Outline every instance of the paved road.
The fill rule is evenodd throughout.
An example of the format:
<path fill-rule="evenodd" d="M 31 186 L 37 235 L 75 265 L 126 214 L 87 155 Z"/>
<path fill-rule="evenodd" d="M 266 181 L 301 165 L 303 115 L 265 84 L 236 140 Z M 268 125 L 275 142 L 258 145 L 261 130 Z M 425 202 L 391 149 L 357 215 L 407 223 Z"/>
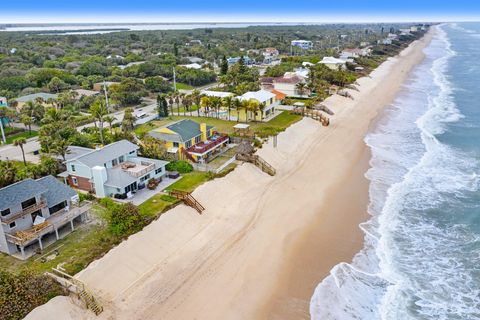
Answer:
<path fill-rule="evenodd" d="M 0 146 L 0 160 L 17 160 L 22 161 L 22 154 L 20 148 L 12 145 Z M 24 146 L 25 154 L 27 161 L 35 163 L 39 163 L 40 159 L 39 155 L 34 155 L 33 152 L 40 149 L 40 145 L 37 137 L 28 140 Z M 134 115 L 144 112 L 148 115 L 156 113 L 156 100 L 148 100 L 146 99 L 144 100 L 148 105 L 144 107 L 135 108 Z M 123 120 L 124 110 L 116 112 L 109 114 L 116 119 L 113 124 L 119 123 Z M 92 127 L 96 124 L 92 123 L 77 127 L 77 130 L 80 131 L 84 128 L 88 127 Z M 104 123 L 104 127 L 108 127 L 110 125 L 108 123 Z"/>

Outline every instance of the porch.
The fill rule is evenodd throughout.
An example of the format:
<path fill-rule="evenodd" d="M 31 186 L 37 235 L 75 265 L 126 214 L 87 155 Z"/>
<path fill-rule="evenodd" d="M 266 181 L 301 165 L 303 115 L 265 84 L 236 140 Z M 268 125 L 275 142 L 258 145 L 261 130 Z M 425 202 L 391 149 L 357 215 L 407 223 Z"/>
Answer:
<path fill-rule="evenodd" d="M 84 202 L 71 208 L 68 212 L 60 211 L 49 217 L 44 223 L 34 226 L 30 229 L 18 231 L 14 234 L 6 234 L 7 241 L 15 245 L 20 252 L 12 255 L 18 258 L 24 260 L 30 257 L 38 250 L 43 251 L 44 248 L 60 239 L 65 235 L 75 230 L 75 219 L 77 223 L 82 223 L 86 218 L 87 213 L 91 208 L 91 203 L 85 200 Z"/>
<path fill-rule="evenodd" d="M 229 140 L 229 136 L 225 134 L 215 134 L 207 140 L 199 143 L 187 149 L 186 151 L 195 158 L 196 162 L 206 161 L 210 156 L 214 152 L 218 149 L 226 145 Z"/>

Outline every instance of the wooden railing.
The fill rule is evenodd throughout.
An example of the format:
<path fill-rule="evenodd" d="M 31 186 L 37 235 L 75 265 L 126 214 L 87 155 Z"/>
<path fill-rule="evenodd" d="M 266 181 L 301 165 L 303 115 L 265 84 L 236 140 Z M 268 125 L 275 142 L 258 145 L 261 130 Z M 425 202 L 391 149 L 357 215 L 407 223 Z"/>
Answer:
<path fill-rule="evenodd" d="M 78 296 L 84 303 L 87 309 L 91 310 L 98 316 L 102 311 L 103 313 L 103 308 L 100 304 L 95 298 L 86 288 L 85 284 L 67 273 L 53 267 L 51 273 L 47 272 L 47 274 L 58 282 L 68 290 L 72 292 Z"/>
<path fill-rule="evenodd" d="M 7 224 L 8 224 L 26 215 L 34 213 L 34 212 L 43 208 L 46 207 L 46 202 L 43 198 L 41 201 L 34 204 L 16 213 L 8 215 L 7 217 L 1 217 L 0 219 L 2 223 Z"/>
<path fill-rule="evenodd" d="M 45 222 L 41 224 L 25 230 L 21 230 L 17 231 L 14 235 L 6 233 L 5 234 L 7 241 L 22 246 L 38 238 L 59 228 L 69 221 L 74 219 L 80 215 L 90 210 L 91 206 L 91 202 L 85 201 L 77 206 L 73 206 L 70 210 L 66 212 L 61 210 L 61 212 L 56 213 L 50 216 Z"/>
<path fill-rule="evenodd" d="M 169 192 L 170 196 L 172 196 L 180 200 L 181 200 L 187 205 L 197 210 L 197 212 L 201 214 L 205 209 L 191 194 L 191 193 L 179 190 L 174 189 Z"/>
<path fill-rule="evenodd" d="M 264 172 L 272 176 L 276 175 L 276 169 L 264 160 L 264 159 L 257 155 L 249 154 L 237 154 L 235 159 L 242 161 L 249 162 L 253 164 L 259 168 Z"/>
<path fill-rule="evenodd" d="M 227 141 L 229 139 L 228 135 L 222 135 L 215 140 L 207 140 L 208 142 L 209 143 L 201 142 L 187 149 L 188 152 L 202 154 Z"/>

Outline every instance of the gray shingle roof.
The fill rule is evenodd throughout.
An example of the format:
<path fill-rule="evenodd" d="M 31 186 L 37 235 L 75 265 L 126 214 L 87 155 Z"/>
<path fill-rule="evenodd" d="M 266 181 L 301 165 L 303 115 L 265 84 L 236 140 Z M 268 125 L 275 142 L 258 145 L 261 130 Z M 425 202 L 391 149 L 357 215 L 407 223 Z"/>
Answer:
<path fill-rule="evenodd" d="M 26 179 L 0 189 L 0 210 L 3 210 L 17 204 L 29 199 L 40 194 L 45 191 L 35 180 L 31 179 Z"/>
<path fill-rule="evenodd" d="M 0 211 L 18 204 L 35 196 L 42 194 L 45 198 L 49 207 L 53 206 L 76 195 L 76 192 L 52 176 L 47 176 L 36 180 L 30 179 L 26 179 L 6 187 L 0 189 Z"/>
<path fill-rule="evenodd" d="M 66 161 L 71 161 L 75 159 L 80 162 L 91 168 L 95 166 L 103 166 L 103 164 L 108 162 L 123 155 L 127 154 L 132 151 L 140 149 L 139 147 L 127 140 L 120 140 L 120 141 L 110 144 L 102 148 L 97 150 L 93 150 L 90 152 L 79 156 Z"/>
<path fill-rule="evenodd" d="M 70 199 L 77 194 L 75 191 L 59 181 L 53 176 L 46 176 L 35 181 L 38 183 L 46 190 L 43 195 L 47 201 L 48 207 L 51 207 L 67 199 Z"/>
<path fill-rule="evenodd" d="M 200 124 L 192 120 L 184 119 L 162 127 L 163 128 L 167 128 L 177 133 L 177 135 L 167 134 L 155 131 L 159 129 L 152 130 L 149 134 L 153 137 L 164 140 L 168 141 L 185 142 L 190 140 L 201 134 L 200 128 Z M 207 130 L 212 129 L 212 126 L 207 126 Z"/>

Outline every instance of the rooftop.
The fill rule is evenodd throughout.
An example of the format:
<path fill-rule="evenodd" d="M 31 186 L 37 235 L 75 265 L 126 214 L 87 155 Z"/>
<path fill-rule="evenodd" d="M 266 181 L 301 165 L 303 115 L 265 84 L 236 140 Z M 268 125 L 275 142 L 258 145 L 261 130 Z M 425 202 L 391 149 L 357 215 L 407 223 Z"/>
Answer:
<path fill-rule="evenodd" d="M 34 93 L 36 94 L 32 94 L 23 96 L 17 98 L 16 101 L 21 102 L 35 101 L 38 98 L 40 98 L 46 101 L 47 100 L 51 98 L 52 99 L 56 99 L 57 97 L 57 95 L 56 94 L 46 93 Z"/>
<path fill-rule="evenodd" d="M 214 91 L 204 90 L 200 93 L 202 94 L 211 97 L 218 97 L 223 98 L 231 96 L 234 96 L 234 94 L 230 92 Z"/>
<path fill-rule="evenodd" d="M 103 166 L 104 162 L 105 163 L 128 153 L 139 149 L 139 147 L 127 140 L 121 140 L 98 149 L 91 149 L 91 151 L 80 155 L 77 157 L 73 157 L 66 162 L 75 160 L 80 162 L 91 168 L 98 165 Z"/>
<path fill-rule="evenodd" d="M 265 102 L 275 97 L 275 94 L 265 90 L 258 90 L 260 91 L 252 92 L 254 91 L 248 92 L 247 92 L 243 95 L 240 98 L 240 99 L 245 100 L 255 99 L 261 103 Z"/>
<path fill-rule="evenodd" d="M 55 205 L 64 200 L 72 197 L 76 195 L 76 192 L 52 176 L 47 176 L 36 180 L 34 180 L 29 178 L 0 189 L 0 210 L 6 209 L 14 204 L 17 204 L 41 194 L 45 197 L 49 206 Z"/>
<path fill-rule="evenodd" d="M 181 120 L 150 131 L 149 135 L 153 136 L 152 137 L 167 141 L 176 141 L 185 142 L 190 140 L 200 135 L 201 133 L 200 128 L 200 124 L 192 120 L 186 119 Z M 164 128 L 166 128 L 176 133 L 174 134 L 170 134 L 161 132 L 159 131 Z M 207 130 L 214 128 L 207 125 Z"/>

